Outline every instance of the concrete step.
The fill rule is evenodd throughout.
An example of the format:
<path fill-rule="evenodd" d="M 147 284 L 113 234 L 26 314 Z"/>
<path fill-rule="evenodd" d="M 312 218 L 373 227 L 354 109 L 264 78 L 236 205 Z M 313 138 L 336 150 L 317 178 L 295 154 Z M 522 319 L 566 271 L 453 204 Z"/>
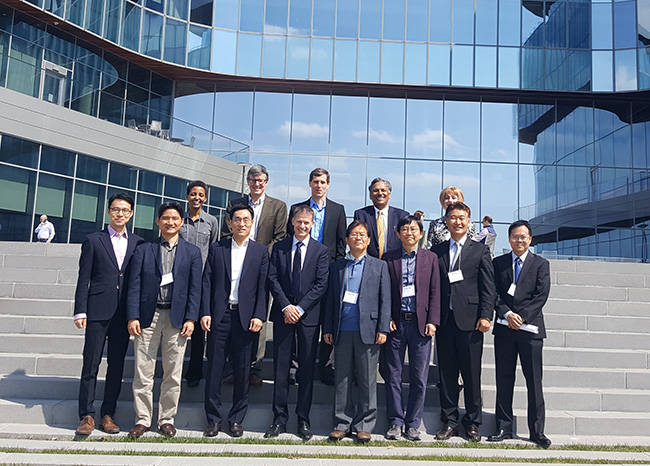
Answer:
<path fill-rule="evenodd" d="M 67 317 L 71 319 L 73 315 L 73 300 L 69 299 L 62 300 L 50 299 L 31 299 L 27 298 L 21 299 L 5 297 L 0 299 L 0 314 L 7 315 L 36 316 Z M 3 286 L 0 283 L 0 288 Z"/>
<path fill-rule="evenodd" d="M 41 299 L 73 300 L 76 286 L 72 284 L 42 284 L 20 283 L 13 284 L 13 294 L 8 297 L 18 298 Z"/>
<path fill-rule="evenodd" d="M 562 285 L 551 286 L 550 298 L 555 299 L 577 300 L 611 302 L 612 301 L 628 301 L 628 289 L 619 287 L 607 286 Z M 636 291 L 646 291 L 644 289 Z"/>
<path fill-rule="evenodd" d="M 80 250 L 76 256 L 57 256 L 53 255 L 37 256 L 17 254 L 4 254 L 3 268 L 8 269 L 14 268 L 21 269 L 32 269 L 33 271 L 54 270 L 78 271 Z"/>
<path fill-rule="evenodd" d="M 648 276 L 640 274 L 626 274 L 594 273 L 584 272 L 580 273 L 572 272 L 555 272 L 555 285 L 582 285 L 588 287 L 607 287 L 630 288 L 646 288 L 650 282 Z"/>
<path fill-rule="evenodd" d="M 0 255 L 43 256 L 70 257 L 79 257 L 81 250 L 81 244 L 39 243 L 0 241 Z"/>

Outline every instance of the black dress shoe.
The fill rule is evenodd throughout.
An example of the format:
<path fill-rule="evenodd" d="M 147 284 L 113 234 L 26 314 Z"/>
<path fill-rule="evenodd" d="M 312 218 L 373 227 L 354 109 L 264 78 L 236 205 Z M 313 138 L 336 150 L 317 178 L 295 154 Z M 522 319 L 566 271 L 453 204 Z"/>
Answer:
<path fill-rule="evenodd" d="M 220 424 L 214 423 L 209 423 L 205 430 L 204 431 L 204 436 L 209 437 L 216 437 L 220 430 Z"/>
<path fill-rule="evenodd" d="M 200 379 L 187 379 L 187 386 L 191 388 L 193 388 L 198 387 L 200 383 Z"/>
<path fill-rule="evenodd" d="M 232 437 L 242 437 L 242 436 L 244 432 L 243 427 L 241 424 L 235 423 L 231 423 L 230 426 L 230 432 Z"/>
<path fill-rule="evenodd" d="M 496 431 L 492 434 L 487 437 L 487 441 L 490 442 L 500 442 L 506 439 L 511 439 L 513 438 L 513 434 L 502 429 Z"/>
<path fill-rule="evenodd" d="M 530 439 L 539 446 L 543 448 L 549 448 L 551 444 L 551 440 L 542 433 L 531 437 Z"/>
<path fill-rule="evenodd" d="M 438 440 L 447 440 L 453 436 L 458 436 L 458 429 L 455 429 L 447 425 L 447 426 L 443 427 L 441 430 L 436 433 L 435 438 Z"/>
<path fill-rule="evenodd" d="M 263 437 L 266 438 L 277 438 L 281 433 L 285 433 L 286 431 L 285 426 L 277 424 L 272 424 L 266 431 Z"/>
<path fill-rule="evenodd" d="M 468 439 L 471 442 L 480 442 L 481 438 L 481 435 L 477 426 L 473 425 L 471 425 L 466 429 L 467 433 Z"/>
<path fill-rule="evenodd" d="M 298 424 L 298 428 L 297 433 L 300 438 L 304 441 L 308 441 L 309 440 L 313 437 L 313 433 L 310 429 L 310 424 L 306 421 L 300 421 Z"/>

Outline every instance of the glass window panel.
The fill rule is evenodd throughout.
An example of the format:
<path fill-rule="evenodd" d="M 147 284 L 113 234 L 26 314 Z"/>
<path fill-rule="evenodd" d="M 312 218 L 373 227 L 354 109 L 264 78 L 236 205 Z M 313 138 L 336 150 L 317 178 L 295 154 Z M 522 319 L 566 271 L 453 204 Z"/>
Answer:
<path fill-rule="evenodd" d="M 591 69 L 592 61 L 591 56 L 591 51 L 573 50 L 569 50 L 567 58 L 568 58 L 568 90 L 574 90 L 589 91 L 591 87 Z"/>
<path fill-rule="evenodd" d="M 296 35 L 310 35 L 311 29 L 311 18 L 312 0 L 291 0 L 290 4 L 289 23 L 289 34 Z"/>
<path fill-rule="evenodd" d="M 83 75 L 83 71 L 88 71 L 88 67 L 81 65 L 77 65 L 75 77 L 72 88 L 72 100 L 70 104 L 71 109 L 96 117 L 98 111 L 99 85 L 99 79 L 100 75 L 99 71 L 90 69 L 92 74 Z"/>
<path fill-rule="evenodd" d="M 405 183 L 407 187 L 405 194 L 405 209 L 409 212 L 414 213 L 417 209 L 423 211 L 426 220 L 437 219 L 440 215 L 440 206 L 437 200 L 437 194 L 442 188 L 442 162 L 438 161 L 422 161 L 406 160 L 406 174 Z M 425 232 L 425 236 L 428 227 L 427 222 L 424 222 Z"/>
<path fill-rule="evenodd" d="M 568 79 L 567 72 L 568 70 L 566 65 L 567 61 L 567 51 L 563 49 L 547 49 L 545 53 L 545 69 L 546 75 L 545 84 L 545 88 L 551 90 L 565 90 L 568 88 L 567 79 Z"/>
<path fill-rule="evenodd" d="M 368 158 L 367 179 L 366 187 L 375 177 L 380 177 L 389 181 L 392 185 L 391 198 L 389 202 L 391 206 L 404 209 L 404 182 L 405 160 L 401 160 L 385 158 Z M 370 204 L 369 200 L 365 201 Z M 368 193 L 367 188 L 365 193 Z"/>
<path fill-rule="evenodd" d="M 335 9 L 336 2 L 332 0 L 313 0 L 313 36 L 334 37 Z"/>
<path fill-rule="evenodd" d="M 314 167 L 326 167 L 328 160 L 327 156 L 311 156 L 307 158 L 307 163 L 305 163 L 305 157 L 301 155 L 293 155 L 291 159 L 289 170 L 289 180 L 291 180 L 288 186 L 288 194 L 285 199 L 288 206 L 303 201 L 311 196 L 311 191 L 308 185 L 309 174 Z"/>
<path fill-rule="evenodd" d="M 358 81 L 373 82 L 379 82 L 380 48 L 380 42 L 359 41 L 358 76 Z"/>
<path fill-rule="evenodd" d="M 214 131 L 219 134 L 223 134 L 249 145 L 251 140 L 252 126 L 253 96 L 253 92 L 218 92 L 216 98 L 216 105 Z"/>
<path fill-rule="evenodd" d="M 466 46 L 454 45 L 452 48 L 452 85 L 461 86 L 473 86 L 474 61 L 474 46 Z"/>
<path fill-rule="evenodd" d="M 190 22 L 211 26 L 211 24 L 213 13 L 213 0 L 190 0 Z"/>
<path fill-rule="evenodd" d="M 228 29 L 237 30 L 238 26 L 239 12 L 239 0 L 215 0 L 213 25 L 216 27 L 226 28 Z"/>
<path fill-rule="evenodd" d="M 188 14 L 188 0 L 166 0 L 166 14 L 182 20 L 187 20 Z"/>
<path fill-rule="evenodd" d="M 73 0 L 68 3 L 66 14 L 66 20 L 78 25 L 83 25 L 84 17 L 85 4 L 85 0 Z M 55 8 L 55 11 L 51 11 L 58 16 L 63 17 L 63 6 L 64 2 L 61 0 L 54 0 L 50 2 L 53 5 L 59 4 L 58 8 Z"/>
<path fill-rule="evenodd" d="M 367 199 L 367 189 L 366 162 L 364 158 L 337 157 L 330 157 L 329 164 L 327 168 L 330 173 L 332 182 L 327 196 L 344 205 L 347 217 L 347 223 L 351 222 L 354 211 L 364 205 L 366 205 Z"/>
<path fill-rule="evenodd" d="M 573 48 L 590 49 L 591 23 L 591 9 L 589 3 L 568 3 L 567 6 L 569 12 L 568 17 L 568 47 Z"/>
<path fill-rule="evenodd" d="M 32 168 L 37 168 L 39 155 L 39 144 L 4 134 L 2 133 L 0 143 L 0 161 Z M 8 169 L 4 165 L 1 170 Z M 3 190 L 3 195 L 6 193 Z"/>
<path fill-rule="evenodd" d="M 214 95 L 212 92 L 212 86 L 208 85 L 204 88 L 194 88 L 190 94 L 175 98 L 173 107 L 174 117 L 175 120 L 195 125 L 201 128 L 212 128 L 214 109 Z"/>
<path fill-rule="evenodd" d="M 128 1 L 124 2 L 124 8 L 122 22 L 121 44 L 122 46 L 137 52 L 139 45 L 141 15 L 142 9 Z"/>
<path fill-rule="evenodd" d="M 545 77 L 544 72 L 546 64 L 545 54 L 545 50 L 541 48 L 523 48 L 521 62 L 523 63 L 521 67 L 522 71 L 522 80 L 521 87 L 524 89 L 544 89 L 545 84 L 544 79 Z M 549 53 L 553 49 L 548 49 Z"/>
<path fill-rule="evenodd" d="M 521 9 L 522 35 L 522 44 L 528 46 L 542 46 L 544 43 L 544 20 L 539 10 L 532 11 L 522 5 Z M 501 31 L 502 31 L 506 28 L 502 26 Z M 507 45 L 518 45 L 511 43 Z"/>
<path fill-rule="evenodd" d="M 403 54 L 404 50 L 404 44 L 401 42 L 397 43 L 389 42 L 382 42 L 381 53 L 382 51 L 381 64 L 381 81 L 385 83 L 402 83 L 403 79 L 403 68 L 404 58 Z"/>
<path fill-rule="evenodd" d="M 87 0 L 86 7 L 85 27 L 87 30 L 99 35 L 101 34 L 102 30 L 103 14 L 104 4 L 104 0 Z"/>
<path fill-rule="evenodd" d="M 428 4 L 428 0 L 411 0 L 407 2 L 406 21 L 406 40 L 412 41 L 427 42 L 427 36 Z"/>
<path fill-rule="evenodd" d="M 8 65 L 8 58 L 9 52 L 8 48 L 10 35 L 0 30 L 0 87 L 4 87 L 6 83 L 6 77 Z"/>
<path fill-rule="evenodd" d="M 368 106 L 369 102 L 367 97 L 343 96 L 333 95 L 332 100 L 331 131 L 330 145 L 331 153 L 349 155 L 365 155 L 366 151 L 367 133 L 367 123 Z"/>
<path fill-rule="evenodd" d="M 437 45 L 429 44 L 428 77 L 428 85 L 449 85 L 450 81 L 450 45 Z"/>
<path fill-rule="evenodd" d="M 162 13 L 163 13 L 164 8 L 164 0 L 146 0 L 145 4 L 146 8 L 151 9 L 157 12 Z"/>
<path fill-rule="evenodd" d="M 286 41 L 286 37 L 264 35 L 264 42 L 263 73 L 264 77 L 274 77 L 283 78 L 285 74 L 285 61 Z"/>
<path fill-rule="evenodd" d="M 632 47 L 636 47 L 636 27 L 637 23 L 636 18 L 636 9 L 635 2 L 629 1 L 631 2 L 620 2 L 614 3 L 614 48 L 616 49 Z"/>
<path fill-rule="evenodd" d="M 591 34 L 592 46 L 593 49 L 612 49 L 612 25 L 613 21 L 612 14 L 612 4 L 591 4 L 592 16 L 591 18 L 593 31 L 598 31 L 598 34 Z"/>
<path fill-rule="evenodd" d="M 135 189 L 136 187 L 138 170 L 135 168 L 120 164 L 116 162 L 111 162 L 109 169 L 109 184 L 131 189 Z"/>
<path fill-rule="evenodd" d="M 165 47 L 163 57 L 165 61 L 182 65 L 185 63 L 186 49 L 187 27 L 187 23 L 167 18 L 166 20 L 165 33 Z"/>
<path fill-rule="evenodd" d="M 647 148 L 650 137 L 649 131 L 647 123 L 638 123 L 633 126 L 633 165 L 635 168 L 646 167 L 649 165 L 648 152 Z"/>
<path fill-rule="evenodd" d="M 404 156 L 405 104 L 405 99 L 374 98 L 370 98 L 369 115 L 368 152 L 371 156 L 383 155 L 401 158 Z"/>
<path fill-rule="evenodd" d="M 383 40 L 394 40 L 403 41 L 405 32 L 405 0 L 384 0 Z"/>
<path fill-rule="evenodd" d="M 181 179 L 177 178 L 167 175 L 165 178 L 165 183 L 164 196 L 173 198 L 179 200 L 184 201 L 186 197 L 186 189 L 188 184 L 186 180 Z"/>
<path fill-rule="evenodd" d="M 455 186 L 461 189 L 465 199 L 464 203 L 469 206 L 472 212 L 471 219 L 476 223 L 480 224 L 479 217 L 480 164 L 476 163 L 448 162 L 443 162 L 443 186 Z M 437 204 L 441 214 L 445 214 L 438 201 L 437 192 L 432 200 L 432 204 Z"/>
<path fill-rule="evenodd" d="M 478 0 L 476 3 L 476 44 L 489 45 L 497 45 L 497 15 L 498 11 L 497 0 Z"/>
<path fill-rule="evenodd" d="M 593 63 L 592 78 L 592 87 L 593 91 L 613 91 L 613 53 L 609 51 L 601 51 L 603 52 L 594 51 L 592 54 Z"/>
<path fill-rule="evenodd" d="M 10 33 L 12 31 L 12 27 L 13 9 L 1 3 L 0 8 L 0 29 Z"/>
<path fill-rule="evenodd" d="M 46 171 L 64 175 L 72 176 L 74 174 L 75 158 L 75 153 L 44 145 L 42 148 L 41 153 L 40 169 Z"/>
<path fill-rule="evenodd" d="M 443 134 L 442 125 L 443 118 L 442 116 L 443 106 L 442 101 L 409 99 L 407 103 L 406 154 L 408 158 L 419 158 L 442 159 Z M 407 184 L 410 190 L 410 183 Z"/>
<path fill-rule="evenodd" d="M 482 125 L 481 129 L 482 133 L 481 143 L 482 149 L 482 160 L 486 161 L 517 162 L 518 129 L 515 125 L 516 119 L 515 120 L 516 104 L 494 103 L 482 103 Z"/>
<path fill-rule="evenodd" d="M 104 207 L 106 192 L 106 187 L 102 185 L 98 185 L 81 181 L 77 181 L 75 184 L 72 213 L 72 227 L 70 233 L 70 243 L 81 243 L 88 234 L 101 230 L 103 226 L 104 214 Z"/>
<path fill-rule="evenodd" d="M 35 97 L 39 97 L 41 71 L 42 53 L 42 48 L 13 36 L 11 43 L 10 57 L 9 66 L 11 70 L 7 77 L 7 88 Z"/>
<path fill-rule="evenodd" d="M 237 74 L 241 75 L 258 76 L 260 75 L 261 67 L 261 58 L 262 36 L 258 35 L 244 34 L 239 34 L 238 58 L 237 65 Z"/>
<path fill-rule="evenodd" d="M 453 8 L 452 19 L 453 23 L 452 28 L 452 39 L 454 44 L 472 44 L 474 41 L 474 0 L 454 0 L 452 7 Z"/>
<path fill-rule="evenodd" d="M 329 39 L 311 39 L 311 75 L 311 79 L 322 80 L 332 80 L 333 51 L 333 40 Z"/>
<path fill-rule="evenodd" d="M 328 150 L 329 132 L 330 95 L 323 95 L 295 94 L 293 106 L 293 120 L 291 129 L 292 133 L 292 152 L 297 153 L 311 153 L 326 154 Z M 286 131 L 287 122 L 285 122 L 281 128 Z"/>
<path fill-rule="evenodd" d="M 382 17 L 382 3 L 375 0 L 361 0 L 360 9 L 361 7 L 360 25 L 359 34 L 361 39 L 381 39 Z"/>
<path fill-rule="evenodd" d="M 0 190 L 3 194 L 0 198 L 0 223 L 3 227 L 1 232 L 3 241 L 29 241 L 34 238 L 32 225 L 36 180 L 36 172 L 3 165 L 0 169 Z"/>
<path fill-rule="evenodd" d="M 440 2 L 436 2 L 429 10 L 429 22 L 430 26 L 429 37 L 429 42 L 447 43 L 451 43 L 451 1 L 442 1 Z"/>
<path fill-rule="evenodd" d="M 475 50 L 476 55 L 475 60 L 476 65 L 475 86 L 478 87 L 496 87 L 497 79 L 497 47 L 479 47 L 477 46 Z"/>
<path fill-rule="evenodd" d="M 106 161 L 86 156 L 78 153 L 77 168 L 76 176 L 83 179 L 102 183 L 106 183 L 107 179 L 107 174 L 108 164 Z"/>
<path fill-rule="evenodd" d="M 499 0 L 499 22 L 498 41 L 499 45 L 514 46 L 520 46 L 520 10 L 524 10 L 519 0 Z M 522 31 L 523 36 L 522 43 L 528 35 Z"/>
<path fill-rule="evenodd" d="M 359 3 L 356 1 L 344 1 L 342 2 L 337 2 L 336 36 L 340 38 L 357 38 L 358 34 L 358 25 Z"/>
<path fill-rule="evenodd" d="M 133 102 L 147 106 L 149 102 L 149 91 L 138 86 L 128 83 L 127 86 L 127 99 L 132 102 Z"/>
<path fill-rule="evenodd" d="M 162 194 L 163 180 L 163 175 L 157 173 L 149 172 L 141 169 L 139 173 L 139 177 L 138 190 L 156 194 Z"/>
<path fill-rule="evenodd" d="M 543 45 L 550 47 L 556 47 L 563 48 L 567 46 L 567 27 L 566 23 L 567 17 L 567 12 L 566 3 L 556 2 L 551 5 L 549 9 L 549 13 L 546 19 L 545 29 L 546 37 L 546 41 Z M 534 46 L 538 44 L 530 44 Z"/>
<path fill-rule="evenodd" d="M 615 91 L 626 91 L 637 90 L 636 50 L 630 50 L 614 51 L 615 63 Z"/>
<path fill-rule="evenodd" d="M 286 34 L 287 30 L 288 3 L 287 0 L 266 0 L 265 4 L 266 6 L 264 33 L 279 34 Z"/>
<path fill-rule="evenodd" d="M 151 76 L 151 92 L 163 97 L 170 98 L 172 97 L 173 86 L 174 82 L 173 81 L 158 74 L 153 72 Z"/>
<path fill-rule="evenodd" d="M 467 102 L 445 101 L 444 112 L 444 150 L 443 155 L 446 160 L 479 160 L 480 120 L 480 104 L 476 102 Z"/>
<path fill-rule="evenodd" d="M 404 82 L 407 84 L 416 84 L 425 85 L 426 83 L 427 59 L 427 49 L 426 44 L 413 44 L 407 43 L 405 46 L 405 63 Z"/>
<path fill-rule="evenodd" d="M 482 219 L 486 215 L 491 216 L 495 222 L 511 223 L 512 221 L 516 220 L 518 191 L 517 178 L 517 165 L 483 163 L 481 166 L 481 210 L 477 212 L 472 216 L 478 220 Z M 480 230 L 481 226 L 478 222 L 476 228 Z"/>
<path fill-rule="evenodd" d="M 263 33 L 263 28 L 264 0 L 241 0 L 240 27 L 240 31 L 256 32 Z"/>
<path fill-rule="evenodd" d="M 121 7 L 123 3 L 126 4 L 123 0 L 106 0 L 106 7 L 104 31 L 104 37 L 108 40 L 116 43 L 118 42 L 121 19 Z"/>
<path fill-rule="evenodd" d="M 264 165 L 268 169 L 269 175 L 269 183 L 267 184 L 266 193 L 271 196 L 281 199 L 287 199 L 290 182 L 290 164 L 291 158 L 290 154 L 281 154 L 274 153 L 270 154 L 255 154 L 251 163 Z"/>
<path fill-rule="evenodd" d="M 159 230 L 156 223 L 157 210 L 161 203 L 161 199 L 160 197 L 137 193 L 135 210 L 133 219 L 134 225 L 134 232 L 145 239 L 147 241 L 152 241 L 159 236 Z"/>
<path fill-rule="evenodd" d="M 35 224 L 39 221 L 40 215 L 47 214 L 48 220 L 55 226 L 55 236 L 53 242 L 66 243 L 68 239 L 69 223 L 71 212 L 72 190 L 73 180 L 65 178 L 41 173 L 39 177 L 35 211 Z"/>
<path fill-rule="evenodd" d="M 291 114 L 292 98 L 291 94 L 277 93 L 255 92 L 255 105 L 253 131 L 253 144 L 256 151 L 270 151 L 289 152 L 290 136 L 289 131 L 282 131 L 282 125 L 291 121 Z"/>
<path fill-rule="evenodd" d="M 214 35 L 214 45 L 212 49 L 212 71 L 231 74 L 235 74 L 237 42 L 237 32 L 215 30 L 213 31 Z"/>
<path fill-rule="evenodd" d="M 227 205 L 227 197 L 228 191 L 221 188 L 216 187 L 212 186 L 209 186 L 209 203 L 211 206 L 226 207 Z"/>
<path fill-rule="evenodd" d="M 646 89 L 650 88 L 650 47 L 638 48 L 638 86 L 639 90 Z M 1 78 L 0 83 L 1 85 Z"/>
<path fill-rule="evenodd" d="M 207 70 L 210 66 L 211 31 L 211 29 L 205 28 L 198 26 L 190 25 L 188 41 L 188 57 L 187 62 L 188 66 Z"/>
<path fill-rule="evenodd" d="M 356 81 L 357 41 L 343 40 L 335 40 L 335 47 L 334 78 L 338 81 Z M 377 68 L 378 66 L 378 59 L 377 61 Z"/>
<path fill-rule="evenodd" d="M 15 10 L 13 29 L 14 34 L 26 40 L 41 44 L 45 34 L 45 24 L 38 20 L 30 16 L 24 14 Z"/>
<path fill-rule="evenodd" d="M 116 97 L 107 93 L 102 92 L 100 97 L 99 118 L 118 124 L 123 124 L 124 106 L 124 99 Z"/>
<path fill-rule="evenodd" d="M 162 16 L 145 10 L 142 37 L 142 53 L 157 59 L 161 59 L 162 38 L 163 20 Z"/>

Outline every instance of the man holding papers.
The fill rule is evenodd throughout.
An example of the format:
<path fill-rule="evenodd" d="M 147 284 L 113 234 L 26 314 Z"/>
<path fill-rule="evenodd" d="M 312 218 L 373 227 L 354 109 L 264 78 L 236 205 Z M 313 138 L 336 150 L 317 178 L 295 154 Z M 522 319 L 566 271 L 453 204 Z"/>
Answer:
<path fill-rule="evenodd" d="M 544 448 L 548 448 L 552 442 L 544 435 L 545 407 L 542 388 L 542 358 L 543 340 L 546 336 L 542 309 L 548 298 L 550 289 L 549 261 L 529 251 L 532 238 L 532 231 L 528 221 L 518 220 L 511 224 L 508 232 L 512 252 L 499 256 L 493 260 L 495 279 L 498 296 L 496 304 L 497 322 L 494 328 L 494 347 L 496 367 L 497 398 L 496 411 L 497 430 L 486 440 L 496 442 L 513 437 L 512 427 L 513 421 L 512 405 L 517 357 L 520 359 L 528 393 L 528 423 L 531 441 Z"/>

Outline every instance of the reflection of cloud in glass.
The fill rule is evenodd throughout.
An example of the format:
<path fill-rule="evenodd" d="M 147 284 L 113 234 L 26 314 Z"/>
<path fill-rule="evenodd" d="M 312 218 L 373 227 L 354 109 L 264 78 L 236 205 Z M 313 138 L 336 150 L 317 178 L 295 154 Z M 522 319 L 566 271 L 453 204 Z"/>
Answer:
<path fill-rule="evenodd" d="M 473 188 L 478 188 L 480 184 L 479 178 L 466 175 L 445 174 L 445 186 L 455 186 L 462 187 L 463 191 L 466 195 L 465 197 L 468 198 L 466 192 Z"/>
<path fill-rule="evenodd" d="M 616 90 L 636 90 L 637 85 L 635 72 L 630 66 L 622 65 L 618 65 L 616 68 L 616 74 L 615 78 L 616 86 Z"/>
<path fill-rule="evenodd" d="M 309 60 L 309 47 L 301 46 L 293 46 L 289 48 L 289 57 L 295 59 Z M 321 55 L 323 55 L 322 52 Z"/>
<path fill-rule="evenodd" d="M 272 197 L 278 197 L 284 200 L 284 197 L 288 191 L 290 198 L 308 199 L 311 195 L 311 191 L 301 186 L 291 185 L 281 185 L 273 188 L 272 190 L 268 189 L 267 190 Z"/>
<path fill-rule="evenodd" d="M 311 123 L 294 121 L 293 126 L 293 136 L 303 138 L 313 138 L 327 136 L 329 131 L 329 127 L 315 123 Z M 289 121 L 285 121 L 277 130 L 278 133 L 284 135 L 289 135 L 291 130 L 291 124 Z"/>
<path fill-rule="evenodd" d="M 412 189 L 422 188 L 423 187 L 428 188 L 440 186 L 442 181 L 442 173 L 424 172 L 413 174 L 407 174 L 405 179 L 407 190 L 408 192 Z"/>
<path fill-rule="evenodd" d="M 278 34 L 283 37 L 276 37 L 273 39 L 279 40 L 283 40 L 285 35 L 288 33 L 288 35 L 308 35 L 303 30 L 303 32 L 299 29 L 292 27 L 287 28 L 283 26 L 274 25 L 270 24 L 264 24 L 264 34 Z M 265 37 L 265 40 L 269 40 L 269 37 Z"/>
<path fill-rule="evenodd" d="M 378 131 L 373 129 L 369 129 L 368 134 L 369 138 L 377 142 L 393 143 L 397 143 L 401 142 L 400 138 L 396 137 L 385 130 Z M 356 137 L 366 137 L 366 130 L 358 130 L 351 133 Z"/>
<path fill-rule="evenodd" d="M 441 151 L 443 139 L 444 138 L 445 149 L 454 153 L 462 153 L 467 149 L 456 141 L 451 135 L 443 135 L 443 130 L 437 130 L 425 129 L 425 130 L 412 136 L 410 144 L 413 148 L 422 149 L 428 149 L 436 151 Z"/>

